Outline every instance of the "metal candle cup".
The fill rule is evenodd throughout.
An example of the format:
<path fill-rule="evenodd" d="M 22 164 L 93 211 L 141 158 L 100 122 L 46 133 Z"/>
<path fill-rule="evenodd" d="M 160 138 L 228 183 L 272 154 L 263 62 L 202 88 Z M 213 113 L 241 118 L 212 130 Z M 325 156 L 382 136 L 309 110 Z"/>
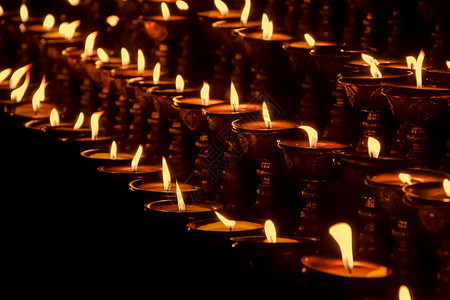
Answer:
<path fill-rule="evenodd" d="M 220 211 L 223 207 L 219 204 L 214 202 L 204 201 L 198 201 L 192 202 L 186 201 L 185 211 L 180 211 L 176 199 L 170 200 L 161 200 L 148 203 L 144 205 L 144 212 L 148 213 L 148 215 L 165 219 L 169 221 L 172 220 L 181 222 L 185 225 L 190 222 L 201 219 L 210 218 L 213 216 L 215 211 Z"/>
<path fill-rule="evenodd" d="M 96 149 L 91 149 L 85 150 L 80 153 L 82 157 L 89 159 L 90 162 L 98 167 L 98 166 L 105 165 L 113 165 L 128 162 L 126 163 L 131 163 L 132 160 L 134 156 L 133 154 L 125 153 L 117 153 L 116 159 L 111 159 L 110 156 L 110 152 L 106 150 L 95 148 Z"/>
<path fill-rule="evenodd" d="M 149 179 L 137 179 L 129 183 L 130 190 L 135 193 L 143 199 L 144 204 L 150 202 L 156 201 L 162 199 L 176 199 L 176 191 L 175 184 L 172 184 L 169 190 L 165 190 L 162 180 L 158 181 L 153 180 Z M 183 198 L 188 199 L 186 198 L 198 199 L 203 191 L 198 187 L 184 183 L 179 183 L 180 190 L 183 195 Z"/>
<path fill-rule="evenodd" d="M 155 181 L 161 179 L 161 167 L 153 165 L 138 165 L 137 170 L 133 171 L 130 164 L 122 164 L 118 165 L 114 164 L 115 165 L 102 165 L 97 168 L 100 174 L 116 179 L 120 180 L 122 182 L 126 182 L 127 186 L 130 184 L 128 183 L 137 179 L 146 178 L 147 180 L 151 180 Z"/>

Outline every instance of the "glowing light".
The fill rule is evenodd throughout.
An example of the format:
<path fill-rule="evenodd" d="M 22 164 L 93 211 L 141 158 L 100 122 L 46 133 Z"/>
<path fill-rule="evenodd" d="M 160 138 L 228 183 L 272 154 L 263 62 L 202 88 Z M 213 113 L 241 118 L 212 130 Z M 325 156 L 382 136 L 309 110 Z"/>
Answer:
<path fill-rule="evenodd" d="M 410 174 L 404 173 L 400 173 L 398 176 L 400 180 L 404 183 L 409 184 L 407 185 L 411 185 L 413 183 L 411 182 L 412 176 Z"/>
<path fill-rule="evenodd" d="M 13 73 L 10 79 L 9 86 L 11 90 L 16 88 L 18 84 L 21 79 L 28 71 L 31 68 L 32 64 L 28 64 L 20 68 Z"/>
<path fill-rule="evenodd" d="M 56 108 L 53 108 L 51 111 L 49 119 L 50 123 L 50 124 L 52 127 L 57 126 L 59 126 L 60 122 L 60 118 L 58 112 Z"/>
<path fill-rule="evenodd" d="M 27 72 L 24 82 L 20 87 L 12 91 L 10 96 L 12 101 L 21 102 L 28 86 L 30 81 L 30 74 L 31 73 Z"/>
<path fill-rule="evenodd" d="M 231 231 L 232 231 L 236 223 L 236 221 L 232 220 L 230 220 L 221 215 L 220 213 L 216 212 L 215 213 L 216 215 L 219 219 L 224 225 L 225 227 Z"/>
<path fill-rule="evenodd" d="M 367 64 L 372 65 L 372 64 L 379 65 L 379 63 L 376 59 L 369 55 L 363 53 L 362 52 L 361 57 Z"/>
<path fill-rule="evenodd" d="M 450 70 L 450 60 L 447 60 L 446 63 L 447 68 L 449 68 Z"/>
<path fill-rule="evenodd" d="M 407 56 L 406 58 L 407 64 L 407 68 L 410 69 L 415 69 L 416 67 L 416 59 L 412 56 Z"/>
<path fill-rule="evenodd" d="M 99 120 L 103 113 L 105 113 L 102 111 L 98 111 L 100 112 L 96 112 L 91 115 L 90 123 L 91 127 L 91 138 L 92 140 L 96 140 L 98 138 L 99 126 Z"/>
<path fill-rule="evenodd" d="M 200 92 L 201 97 L 201 101 L 202 105 L 207 106 L 209 104 L 209 100 L 210 88 L 209 84 L 205 82 L 203 82 L 203 84 L 202 88 Z"/>
<path fill-rule="evenodd" d="M 226 17 L 228 15 L 229 11 L 229 10 L 227 6 L 223 1 L 219 0 L 214 0 L 214 3 L 216 7 L 219 11 L 222 17 Z"/>
<path fill-rule="evenodd" d="M 272 124 L 268 108 L 266 102 L 263 102 L 262 107 L 262 113 L 266 128 L 269 129 L 273 128 L 272 127 Z"/>
<path fill-rule="evenodd" d="M 369 137 L 368 140 L 368 153 L 370 157 L 374 158 L 378 158 L 381 148 L 381 146 L 380 142 L 376 139 L 372 137 Z"/>
<path fill-rule="evenodd" d="M 421 89 L 422 87 L 422 68 L 423 62 L 425 55 L 425 53 L 422 48 L 419 54 L 416 61 L 416 66 L 415 70 L 416 82 L 417 88 Z"/>
<path fill-rule="evenodd" d="M 370 65 L 370 71 L 373 78 L 382 78 L 382 74 L 378 68 L 375 63 Z"/>
<path fill-rule="evenodd" d="M 267 242 L 270 243 L 276 243 L 277 241 L 277 235 L 274 223 L 270 220 L 266 220 L 264 225 L 264 229 L 266 237 Z"/>
<path fill-rule="evenodd" d="M 102 63 L 106 63 L 109 62 L 110 58 L 109 56 L 103 48 L 98 48 L 97 51 L 97 55 L 100 59 Z"/>
<path fill-rule="evenodd" d="M 106 23 L 113 27 L 115 27 L 118 23 L 120 19 L 117 15 L 111 15 L 106 18 Z"/>
<path fill-rule="evenodd" d="M 153 71 L 153 84 L 155 84 L 155 85 L 159 84 L 160 80 L 160 73 L 161 69 L 161 65 L 159 62 L 155 64 Z"/>
<path fill-rule="evenodd" d="M 48 84 L 48 82 L 45 82 L 45 75 L 44 75 L 41 81 L 41 83 L 39 87 L 36 91 L 32 98 L 32 106 L 33 110 L 35 113 L 39 110 L 40 106 L 40 102 L 44 101 L 45 99 L 45 89 Z"/>
<path fill-rule="evenodd" d="M 408 287 L 401 285 L 399 289 L 399 300 L 411 300 L 411 296 Z"/>
<path fill-rule="evenodd" d="M 122 47 L 121 50 L 121 62 L 122 66 L 126 67 L 127 66 L 130 64 L 130 58 L 129 53 L 125 47 Z"/>
<path fill-rule="evenodd" d="M 12 70 L 11 68 L 7 68 L 0 72 L 0 82 L 2 82 L 11 74 Z"/>
<path fill-rule="evenodd" d="M 139 161 L 142 155 L 143 149 L 142 145 L 139 145 L 139 146 L 133 159 L 131 163 L 131 166 L 132 172 L 137 172 L 138 166 Z"/>
<path fill-rule="evenodd" d="M 69 5 L 75 6 L 79 5 L 80 1 L 81 0 L 69 0 L 67 1 L 71 4 Z"/>
<path fill-rule="evenodd" d="M 165 157 L 162 157 L 162 167 L 163 183 L 163 187 L 165 191 L 169 191 L 171 188 L 171 177 L 169 169 Z"/>
<path fill-rule="evenodd" d="M 447 197 L 450 197 L 450 180 L 446 179 L 444 179 L 443 182 L 443 186 L 445 193 Z"/>
<path fill-rule="evenodd" d="M 353 262 L 352 239 L 352 231 L 350 226 L 346 223 L 337 223 L 329 228 L 329 234 L 335 239 L 338 244 L 341 251 L 343 266 L 347 269 L 350 274 L 353 268 Z"/>
<path fill-rule="evenodd" d="M 94 52 L 94 47 L 96 36 L 97 38 L 98 31 L 94 31 L 87 36 L 85 42 L 85 46 L 84 50 L 83 57 L 90 56 L 92 56 Z"/>
<path fill-rule="evenodd" d="M 48 31 L 53 28 L 53 27 L 55 23 L 55 19 L 53 15 L 51 14 L 47 14 L 43 22 L 43 29 L 47 31 Z"/>
<path fill-rule="evenodd" d="M 185 203 L 183 199 L 183 197 L 178 183 L 176 180 L 176 192 L 177 198 L 178 210 L 184 212 L 186 210 Z"/>
<path fill-rule="evenodd" d="M 269 21 L 269 19 L 266 13 L 264 13 L 262 17 L 262 22 L 261 26 L 262 30 L 262 36 L 264 40 L 269 40 L 272 38 L 273 32 L 273 22 L 271 21 Z"/>
<path fill-rule="evenodd" d="M 315 148 L 317 147 L 318 139 L 318 135 L 317 131 L 313 128 L 309 126 L 300 126 L 297 128 L 299 128 L 306 131 L 308 135 L 308 137 L 310 148 Z"/>
<path fill-rule="evenodd" d="M 138 49 L 137 54 L 137 67 L 139 75 L 143 76 L 145 69 L 145 58 L 142 50 L 140 49 Z"/>
<path fill-rule="evenodd" d="M 80 24 L 80 20 L 77 20 L 70 23 L 66 22 L 63 22 L 59 27 L 58 32 L 59 36 L 63 37 L 68 40 L 70 40 L 72 39 L 74 35 L 76 30 Z"/>
<path fill-rule="evenodd" d="M 251 7 L 251 1 L 249 0 L 245 0 L 245 4 L 243 9 L 241 13 L 240 20 L 240 21 L 242 25 L 246 25 L 248 21 L 250 11 Z"/>
<path fill-rule="evenodd" d="M 239 97 L 237 93 L 236 89 L 233 82 L 231 82 L 230 99 L 230 104 L 232 111 L 232 112 L 236 113 L 239 109 Z"/>
<path fill-rule="evenodd" d="M 29 17 L 29 13 L 26 5 L 24 4 L 23 3 L 20 7 L 19 13 L 20 15 L 21 21 L 24 23 L 28 21 Z"/>
<path fill-rule="evenodd" d="M 178 74 L 176 77 L 175 83 L 176 87 L 176 91 L 179 92 L 183 92 L 184 90 L 184 86 L 185 84 L 182 76 Z"/>
<path fill-rule="evenodd" d="M 82 112 L 81 111 L 78 117 L 76 122 L 73 127 L 74 130 L 77 130 L 81 128 L 84 122 L 84 113 Z"/>
<path fill-rule="evenodd" d="M 304 37 L 310 48 L 314 48 L 316 46 L 316 42 L 315 40 L 310 34 L 306 33 L 305 35 L 304 33 Z"/>
<path fill-rule="evenodd" d="M 161 9 L 163 20 L 166 21 L 170 19 L 170 11 L 166 3 L 164 2 L 162 2 L 161 5 Z"/>
<path fill-rule="evenodd" d="M 177 8 L 180 10 L 187 10 L 189 9 L 189 5 L 184 1 L 180 0 L 177 0 L 176 3 Z"/>

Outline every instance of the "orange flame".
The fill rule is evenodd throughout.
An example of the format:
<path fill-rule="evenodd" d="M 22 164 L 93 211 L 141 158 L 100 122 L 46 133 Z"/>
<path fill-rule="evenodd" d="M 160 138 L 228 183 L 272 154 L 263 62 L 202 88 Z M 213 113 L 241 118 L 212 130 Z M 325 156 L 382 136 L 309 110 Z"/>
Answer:
<path fill-rule="evenodd" d="M 422 48 L 419 54 L 416 61 L 415 76 L 416 74 L 416 82 L 417 88 L 421 89 L 422 87 L 422 68 L 423 62 L 425 55 L 425 53 Z"/>
<path fill-rule="evenodd" d="M 263 102 L 262 107 L 262 113 L 266 128 L 269 129 L 273 128 L 272 127 L 272 124 L 268 108 L 266 102 Z"/>
<path fill-rule="evenodd" d="M 350 274 L 353 268 L 353 261 L 352 238 L 352 231 L 350 226 L 346 223 L 337 223 L 329 228 L 329 234 L 335 239 L 338 244 L 341 251 L 343 266 L 347 269 Z"/>
<path fill-rule="evenodd" d="M 227 6 L 223 1 L 219 0 L 214 0 L 214 3 L 216 7 L 219 11 L 222 17 L 226 17 L 228 15 L 229 11 L 229 10 Z"/>
<path fill-rule="evenodd" d="M 51 111 L 49 119 L 50 120 L 50 124 L 52 127 L 57 126 L 60 124 L 60 118 L 57 110 L 55 109 L 57 108 L 53 108 Z"/>
<path fill-rule="evenodd" d="M 245 4 L 243 9 L 242 10 L 240 18 L 240 21 L 242 25 L 246 25 L 248 21 L 250 11 L 251 7 L 251 1 L 249 0 L 245 0 Z"/>
<path fill-rule="evenodd" d="M 126 48 L 124 47 L 122 47 L 121 50 L 121 60 L 122 66 L 126 67 L 127 66 L 130 64 L 130 57 L 128 52 Z"/>
<path fill-rule="evenodd" d="M 269 40 L 272 38 L 273 32 L 273 22 L 271 21 L 269 21 L 269 19 L 266 13 L 263 13 L 262 20 L 261 29 L 262 27 L 262 36 L 264 40 Z"/>
<path fill-rule="evenodd" d="M 10 89 L 14 89 L 18 86 L 17 85 L 21 79 L 28 71 L 31 68 L 32 64 L 28 64 L 16 70 L 12 75 L 10 79 L 9 85 Z"/>
<path fill-rule="evenodd" d="M 316 46 L 316 42 L 315 40 L 310 34 L 306 33 L 305 35 L 304 33 L 304 37 L 310 48 L 314 48 Z"/>
<path fill-rule="evenodd" d="M 264 225 L 264 229 L 266 237 L 266 241 L 269 243 L 276 243 L 277 241 L 277 235 L 274 223 L 270 220 L 266 220 Z"/>
<path fill-rule="evenodd" d="M 176 192 L 177 198 L 178 210 L 184 212 L 186 210 L 185 203 L 183 199 L 183 197 L 178 183 L 176 180 Z"/>
<path fill-rule="evenodd" d="M 202 105 L 207 106 L 209 102 L 210 87 L 208 83 L 204 82 L 202 88 L 200 92 L 201 97 L 201 101 Z"/>
<path fill-rule="evenodd" d="M 169 191 L 171 188 L 171 177 L 169 169 L 165 157 L 162 157 L 162 166 L 163 182 L 163 186 L 165 191 Z"/>
<path fill-rule="evenodd" d="M 177 0 L 176 3 L 177 8 L 180 10 L 187 10 L 189 9 L 189 5 L 184 1 L 180 0 Z"/>
<path fill-rule="evenodd" d="M 449 68 L 450 70 L 450 60 L 447 60 L 446 63 L 447 68 Z"/>
<path fill-rule="evenodd" d="M 443 182 L 443 188 L 447 197 L 450 197 L 450 180 L 448 179 L 444 179 Z"/>
<path fill-rule="evenodd" d="M 155 64 L 153 71 L 153 84 L 157 85 L 158 83 L 159 85 L 160 79 L 160 75 L 161 65 L 159 62 Z"/>
<path fill-rule="evenodd" d="M 45 82 L 45 74 L 42 79 L 41 83 L 39 87 L 36 91 L 32 98 L 32 106 L 33 110 L 35 113 L 39 110 L 40 106 L 40 102 L 44 101 L 45 99 L 45 89 L 48 84 L 48 82 Z"/>
<path fill-rule="evenodd" d="M 374 63 L 370 65 L 370 71 L 373 78 L 382 78 L 382 74 L 378 68 L 375 63 Z"/>
<path fill-rule="evenodd" d="M 236 221 L 232 220 L 230 220 L 221 215 L 220 213 L 216 212 L 215 213 L 216 215 L 219 219 L 224 225 L 225 227 L 231 231 L 232 231 L 236 223 Z"/>
<path fill-rule="evenodd" d="M 176 91 L 179 92 L 183 92 L 184 90 L 184 86 L 185 84 L 182 76 L 178 74 L 176 77 L 175 83 L 176 87 Z"/>
<path fill-rule="evenodd" d="M 412 184 L 412 176 L 410 174 L 404 173 L 400 173 L 398 176 L 399 178 L 402 182 L 407 184 L 410 185 Z"/>
<path fill-rule="evenodd" d="M 409 289 L 405 285 L 401 285 L 399 289 L 399 300 L 411 300 L 411 297 Z"/>
<path fill-rule="evenodd" d="M 161 9 L 163 20 L 166 21 L 170 19 L 170 11 L 166 3 L 164 2 L 162 2 L 161 5 Z"/>
<path fill-rule="evenodd" d="M 131 166 L 132 172 L 137 172 L 138 166 L 139 161 L 142 155 L 143 149 L 142 145 L 139 145 L 139 146 L 133 159 L 131 163 Z"/>
<path fill-rule="evenodd" d="M 117 144 L 114 140 L 111 145 L 110 152 L 110 159 L 114 160 L 117 159 Z"/>
<path fill-rule="evenodd" d="M 102 63 L 106 63 L 109 62 L 110 58 L 109 56 L 103 48 L 98 48 L 97 50 L 97 54 L 100 59 Z"/>
<path fill-rule="evenodd" d="M 139 75 L 143 76 L 145 69 L 145 58 L 142 50 L 140 49 L 138 49 L 137 54 L 137 67 Z"/>
<path fill-rule="evenodd" d="M 239 107 L 239 97 L 237 93 L 236 89 L 233 82 L 231 82 L 230 99 L 230 104 L 231 108 L 234 113 L 238 111 Z"/>
<path fill-rule="evenodd" d="M 115 27 L 118 23 L 120 19 L 117 15 L 111 15 L 106 18 L 106 23 L 110 25 L 111 27 Z"/>
<path fill-rule="evenodd" d="M 84 57 L 88 56 L 92 56 L 94 52 L 94 45 L 96 37 L 97 37 L 98 31 L 94 31 L 87 36 L 85 42 L 85 46 L 83 55 Z"/>
<path fill-rule="evenodd" d="M 12 70 L 11 68 L 7 68 L 0 72 L 0 82 L 2 82 L 11 74 Z"/>
<path fill-rule="evenodd" d="M 298 128 L 302 129 L 306 131 L 308 135 L 308 137 L 310 148 L 315 148 L 317 147 L 318 139 L 318 135 L 317 131 L 313 128 L 309 126 L 299 126 Z"/>
<path fill-rule="evenodd" d="M 24 4 L 23 3 L 20 7 L 20 11 L 19 12 L 21 20 L 23 23 L 27 22 L 29 18 L 29 13 L 26 5 Z"/>
<path fill-rule="evenodd" d="M 412 56 L 407 56 L 406 58 L 407 64 L 407 68 L 410 69 L 415 69 L 416 67 L 416 59 Z"/>
<path fill-rule="evenodd" d="M 20 101 L 22 100 L 30 81 L 30 74 L 31 73 L 27 72 L 24 82 L 20 87 L 16 89 L 11 92 L 11 100 L 18 102 L 22 102 Z"/>
<path fill-rule="evenodd" d="M 372 137 L 369 137 L 368 140 L 368 150 L 369 156 L 374 158 L 378 158 L 381 149 L 381 145 L 380 142 L 376 139 Z"/>
<path fill-rule="evenodd" d="M 84 113 L 82 112 L 81 111 L 78 117 L 76 122 L 73 127 L 74 130 L 77 130 L 81 128 L 84 122 Z"/>
<path fill-rule="evenodd" d="M 47 31 L 48 31 L 53 28 L 53 27 L 55 23 L 55 19 L 53 15 L 51 14 L 47 14 L 43 22 L 43 29 Z"/>
<path fill-rule="evenodd" d="M 103 113 L 105 113 L 102 111 L 98 111 L 100 112 L 96 112 L 91 115 L 90 123 L 91 127 L 91 138 L 92 140 L 96 140 L 98 138 L 99 126 L 99 120 Z"/>
<path fill-rule="evenodd" d="M 80 24 L 80 20 L 78 20 L 71 22 L 72 23 L 64 22 L 62 23 L 59 28 L 58 33 L 60 36 L 68 40 L 70 40 L 72 39 L 74 35 L 76 30 Z"/>
<path fill-rule="evenodd" d="M 362 52 L 361 57 L 367 64 L 372 65 L 372 64 L 379 65 L 379 62 L 373 57 L 369 55 L 363 53 Z"/>

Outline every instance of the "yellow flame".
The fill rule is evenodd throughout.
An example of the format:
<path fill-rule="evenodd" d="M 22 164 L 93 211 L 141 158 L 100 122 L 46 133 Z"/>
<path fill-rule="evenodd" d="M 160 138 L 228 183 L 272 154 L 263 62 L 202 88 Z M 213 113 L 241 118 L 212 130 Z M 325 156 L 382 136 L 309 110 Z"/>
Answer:
<path fill-rule="evenodd" d="M 4 10 L 2 6 L 0 4 L 0 16 L 3 16 L 4 14 Z"/>
<path fill-rule="evenodd" d="M 382 74 L 378 68 L 375 63 L 374 63 L 370 65 L 370 71 L 373 78 L 382 78 Z"/>
<path fill-rule="evenodd" d="M 269 19 L 266 13 L 263 13 L 261 26 L 262 30 L 262 36 L 264 40 L 269 40 L 272 38 L 273 32 L 273 22 L 271 21 L 269 21 Z"/>
<path fill-rule="evenodd" d="M 163 20 L 166 21 L 170 19 L 170 11 L 166 3 L 164 2 L 162 2 L 161 5 L 161 9 Z"/>
<path fill-rule="evenodd" d="M 350 274 L 353 268 L 353 261 L 352 238 L 352 231 L 350 226 L 346 223 L 337 223 L 329 228 L 329 234 L 335 239 L 338 244 L 341 251 L 343 266 L 347 269 Z"/>
<path fill-rule="evenodd" d="M 407 184 L 410 185 L 412 184 L 412 180 L 411 182 L 412 176 L 410 174 L 404 173 L 400 173 L 398 176 L 399 178 L 402 182 Z"/>
<path fill-rule="evenodd" d="M 133 159 L 132 158 L 131 166 L 132 172 L 137 172 L 138 166 L 139 161 L 142 155 L 143 149 L 142 145 L 139 145 L 139 146 Z"/>
<path fill-rule="evenodd" d="M 378 158 L 381 148 L 381 146 L 380 142 L 376 139 L 372 137 L 369 137 L 368 140 L 368 152 L 369 156 L 374 158 Z"/>
<path fill-rule="evenodd" d="M 163 182 L 163 186 L 165 191 L 169 191 L 171 188 L 171 177 L 169 169 L 165 157 L 162 157 L 162 168 Z"/>
<path fill-rule="evenodd" d="M 214 0 L 214 3 L 216 7 L 219 11 L 222 17 L 226 17 L 228 15 L 229 11 L 229 10 L 227 6 L 223 1 L 219 0 Z"/>
<path fill-rule="evenodd" d="M 85 46 L 83 55 L 86 56 L 92 56 L 94 52 L 94 45 L 96 37 L 97 37 L 98 31 L 94 31 L 87 36 L 85 42 Z"/>
<path fill-rule="evenodd" d="M 313 128 L 309 126 L 299 126 L 298 128 L 302 129 L 306 131 L 308 135 L 308 137 L 310 148 L 315 148 L 317 147 L 318 139 L 318 135 L 317 131 Z"/>
<path fill-rule="evenodd" d="M 31 68 L 32 64 L 28 64 L 16 70 L 12 75 L 10 79 L 9 85 L 10 89 L 14 89 L 18 86 L 17 85 L 21 79 L 28 71 Z"/>
<path fill-rule="evenodd" d="M 447 60 L 446 63 L 447 68 L 449 68 L 450 70 L 450 60 Z"/>
<path fill-rule="evenodd" d="M 73 6 L 77 6 L 80 2 L 80 0 L 68 0 L 69 3 Z"/>
<path fill-rule="evenodd" d="M 240 21 L 242 25 L 246 25 L 248 21 L 250 11 L 251 7 L 251 0 L 245 0 L 245 4 L 243 9 L 241 13 L 240 20 Z"/>
<path fill-rule="evenodd" d="M 409 289 L 405 285 L 401 285 L 399 289 L 399 300 L 411 300 L 411 297 Z"/>
<path fill-rule="evenodd" d="M 219 219 L 224 225 L 225 227 L 231 231 L 232 231 L 236 223 L 236 221 L 232 220 L 230 220 L 221 215 L 220 213 L 216 212 L 215 213 L 216 215 Z"/>
<path fill-rule="evenodd" d="M 16 89 L 11 92 L 11 100 L 18 102 L 21 102 L 28 86 L 30 81 L 30 74 L 31 73 L 27 72 L 24 82 L 20 87 Z"/>
<path fill-rule="evenodd" d="M 73 127 L 74 130 L 77 130 L 81 128 L 84 122 L 84 113 L 82 112 L 81 111 L 78 117 L 76 122 Z"/>
<path fill-rule="evenodd" d="M 106 18 L 106 23 L 113 27 L 115 27 L 118 23 L 120 19 L 117 15 L 111 15 Z"/>
<path fill-rule="evenodd" d="M 200 92 L 201 97 L 201 101 L 202 105 L 207 106 L 209 104 L 209 100 L 210 88 L 209 84 L 205 82 L 203 82 L 203 84 L 202 88 Z"/>
<path fill-rule="evenodd" d="M 239 108 L 239 97 L 237 93 L 236 89 L 233 82 L 231 82 L 230 97 L 230 105 L 233 112 L 237 112 Z"/>
<path fill-rule="evenodd" d="M 96 112 L 91 115 L 90 123 L 91 127 L 91 138 L 92 140 L 96 140 L 98 138 L 99 126 L 99 120 L 103 113 L 105 113 L 102 111 L 98 111 L 100 112 Z"/>
<path fill-rule="evenodd" d="M 362 52 L 361 57 L 367 64 L 372 65 L 372 64 L 379 65 L 379 62 L 373 57 L 369 55 L 363 53 Z"/>
<path fill-rule="evenodd" d="M 117 144 L 114 140 L 111 145 L 110 152 L 110 159 L 114 160 L 117 159 Z"/>
<path fill-rule="evenodd" d="M 262 113 L 264 122 L 267 129 L 271 129 L 272 128 L 272 124 L 268 108 L 266 102 L 264 101 L 262 105 Z"/>
<path fill-rule="evenodd" d="M 422 68 L 423 62 L 425 55 L 425 53 L 422 48 L 419 54 L 416 61 L 415 76 L 416 74 L 416 82 L 417 88 L 421 89 L 422 87 Z"/>
<path fill-rule="evenodd" d="M 32 107 L 34 112 L 36 112 L 39 110 L 40 106 L 40 102 L 44 101 L 45 99 L 45 88 L 48 84 L 48 82 L 45 82 L 45 74 L 42 79 L 41 83 L 39 87 L 36 91 L 32 98 Z"/>
<path fill-rule="evenodd" d="M 178 74 L 176 77 L 175 84 L 177 93 L 178 92 L 183 92 L 184 90 L 184 86 L 185 84 L 182 76 Z"/>
<path fill-rule="evenodd" d="M 0 82 L 2 82 L 11 74 L 12 70 L 11 68 L 9 68 L 2 70 L 0 73 Z"/>
<path fill-rule="evenodd" d="M 55 23 L 55 19 L 53 15 L 51 14 L 47 14 L 43 22 L 43 29 L 47 31 L 48 31 L 53 28 L 53 27 Z"/>
<path fill-rule="evenodd" d="M 130 64 L 130 57 L 128 52 L 126 48 L 124 47 L 122 47 L 121 50 L 121 60 L 122 66 L 126 67 L 127 66 Z"/>
<path fill-rule="evenodd" d="M 316 43 L 315 39 L 309 34 L 307 33 L 303 35 L 305 36 L 304 37 L 310 48 L 314 48 L 316 44 Z"/>
<path fill-rule="evenodd" d="M 448 179 L 444 179 L 443 182 L 443 188 L 447 197 L 450 197 L 450 180 Z"/>
<path fill-rule="evenodd" d="M 266 220 L 264 225 L 264 229 L 266 237 L 267 242 L 270 243 L 276 243 L 277 241 L 277 235 L 274 223 L 270 220 Z"/>
<path fill-rule="evenodd" d="M 153 84 L 159 84 L 160 80 L 160 73 L 161 69 L 161 65 L 159 62 L 155 64 L 153 71 Z"/>
<path fill-rule="evenodd" d="M 140 49 L 138 49 L 137 54 L 137 67 L 139 75 L 143 76 L 145 69 L 145 58 L 142 50 Z"/>
<path fill-rule="evenodd" d="M 176 192 L 177 198 L 178 210 L 184 212 L 186 209 L 184 200 L 182 195 L 181 190 L 177 181 L 176 182 Z"/>
<path fill-rule="evenodd" d="M 23 3 L 20 7 L 20 11 L 19 12 L 22 23 L 23 21 L 24 23 L 28 21 L 29 17 L 29 13 L 26 5 L 24 4 Z"/>
<path fill-rule="evenodd" d="M 56 108 L 53 108 L 51 111 L 49 119 L 50 123 L 50 124 L 52 127 L 57 126 L 60 124 L 60 118 L 58 112 Z"/>
<path fill-rule="evenodd" d="M 180 10 L 187 10 L 189 9 L 189 5 L 184 1 L 180 0 L 177 0 L 176 3 L 177 8 Z"/>
<path fill-rule="evenodd" d="M 68 40 L 70 40 L 72 39 L 74 35 L 76 30 L 80 24 L 80 20 L 77 20 L 70 23 L 66 22 L 64 22 L 59 26 L 58 33 L 60 36 Z"/>
<path fill-rule="evenodd" d="M 109 62 L 110 58 L 108 54 L 107 54 L 103 48 L 98 48 L 97 51 L 97 55 L 100 59 L 102 63 L 106 63 Z"/>
<path fill-rule="evenodd" d="M 416 67 L 416 59 L 412 56 L 408 56 L 406 57 L 407 67 L 409 69 L 415 69 Z"/>

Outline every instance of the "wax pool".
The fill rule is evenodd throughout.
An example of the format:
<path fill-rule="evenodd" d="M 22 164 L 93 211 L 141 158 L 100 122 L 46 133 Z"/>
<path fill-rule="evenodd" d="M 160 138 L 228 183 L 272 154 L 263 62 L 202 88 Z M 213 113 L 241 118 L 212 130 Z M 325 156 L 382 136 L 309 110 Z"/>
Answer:
<path fill-rule="evenodd" d="M 316 148 L 311 148 L 308 141 L 300 141 L 286 140 L 282 140 L 280 143 L 289 147 L 299 148 L 312 149 L 337 149 L 348 148 L 349 146 L 344 144 L 332 141 L 325 141 L 327 140 L 322 141 L 318 141 Z"/>
<path fill-rule="evenodd" d="M 269 39 L 263 39 L 263 35 L 262 32 L 252 32 L 250 33 L 246 33 L 244 36 L 248 38 L 260 40 L 273 41 L 287 41 L 291 39 L 293 38 L 289 35 L 277 33 L 273 33 L 272 37 Z"/>
<path fill-rule="evenodd" d="M 257 223 L 246 221 L 236 221 L 236 223 L 232 230 L 234 232 L 242 231 L 259 229 L 264 227 L 262 225 Z M 226 232 L 230 231 L 230 229 L 225 226 L 221 221 L 206 224 L 198 227 L 197 230 L 207 231 Z"/>
<path fill-rule="evenodd" d="M 272 125 L 271 129 L 267 129 L 267 127 L 264 121 L 254 121 L 250 122 L 243 122 L 235 125 L 240 129 L 247 130 L 256 130 L 260 131 L 269 130 L 280 130 L 293 129 L 297 127 L 298 126 L 294 123 L 285 121 L 271 121 Z"/>

